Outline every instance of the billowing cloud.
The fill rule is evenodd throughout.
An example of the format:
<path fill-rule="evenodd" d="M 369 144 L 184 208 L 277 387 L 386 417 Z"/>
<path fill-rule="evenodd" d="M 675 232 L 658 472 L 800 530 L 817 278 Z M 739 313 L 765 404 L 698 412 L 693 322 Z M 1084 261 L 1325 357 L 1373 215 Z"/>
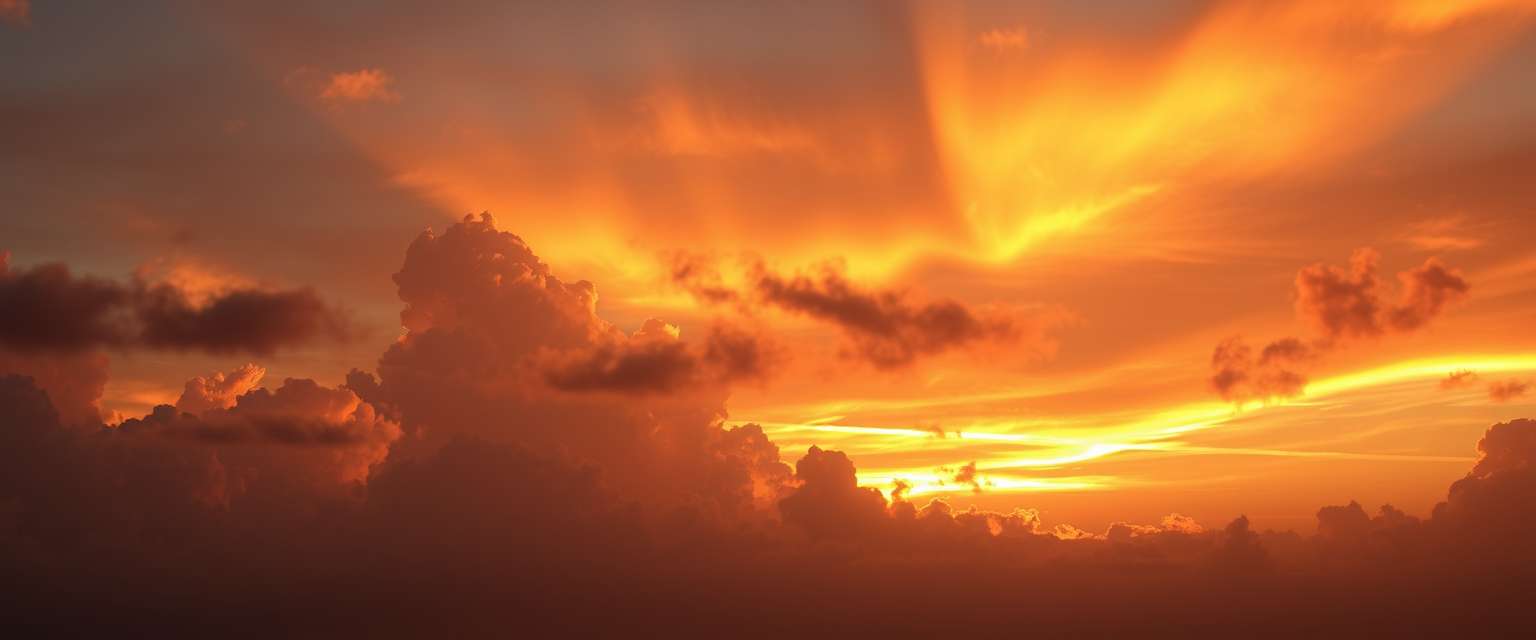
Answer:
<path fill-rule="evenodd" d="M 1471 288 L 1459 270 L 1449 268 L 1433 256 L 1420 266 L 1397 274 L 1403 288 L 1398 304 L 1383 302 L 1377 272 L 1380 256 L 1373 248 L 1356 249 L 1347 268 L 1318 263 L 1299 270 L 1294 280 L 1295 310 L 1297 317 L 1315 328 L 1321 336 L 1311 343 L 1292 336 L 1269 342 L 1256 357 L 1251 347 L 1239 337 L 1228 338 L 1216 346 L 1211 359 L 1211 386 L 1223 399 L 1236 402 L 1291 397 L 1300 394 L 1307 384 L 1306 365 L 1356 339 L 1379 337 L 1390 332 L 1408 333 L 1422 328 L 1453 303 L 1463 299 Z M 1461 383 L 1461 377 L 1442 382 L 1442 389 Z"/>
<path fill-rule="evenodd" d="M 1255 356 L 1251 347 L 1241 337 L 1232 337 L 1218 344 L 1211 358 L 1212 376 L 1210 380 L 1212 387 L 1225 400 L 1239 402 L 1255 399 L 1263 400 L 1296 396 L 1304 389 L 1308 378 L 1300 371 L 1316 356 L 1316 349 L 1296 338 L 1286 338 L 1269 343 Z"/>
<path fill-rule="evenodd" d="M 652 318 L 631 337 L 575 352 L 555 355 L 545 374 L 546 381 L 556 388 L 567 391 L 668 392 L 690 385 L 697 386 L 767 378 L 779 352 L 764 338 L 723 326 L 712 327 L 701 348 L 695 348 L 679 339 L 677 328 Z"/>
<path fill-rule="evenodd" d="M 953 475 L 952 480 L 958 484 L 969 485 L 974 493 L 982 493 L 982 483 L 978 476 L 977 464 L 974 460 L 961 466 Z"/>
<path fill-rule="evenodd" d="M 1409 332 L 1421 328 L 1451 304 L 1467 296 L 1470 286 L 1458 270 L 1449 268 L 1437 258 L 1429 257 L 1422 266 L 1397 274 L 1403 288 L 1399 303 L 1390 305 L 1383 301 L 1377 272 L 1380 256 L 1374 249 L 1362 248 L 1353 253 L 1348 269 L 1319 263 L 1300 270 L 1295 279 L 1297 315 L 1320 330 L 1324 337 L 1331 340 L 1377 337 L 1389 331 Z"/>
<path fill-rule="evenodd" d="M 375 68 L 346 72 L 332 73 L 318 95 L 323 100 L 335 103 L 346 102 L 391 102 L 399 100 L 400 96 L 394 89 L 395 79 L 383 70 Z"/>
<path fill-rule="evenodd" d="M 212 353 L 246 352 L 266 355 L 282 348 L 321 339 L 344 340 L 351 334 L 345 317 L 308 289 L 274 291 L 246 288 L 224 290 L 208 296 L 200 303 L 194 303 L 187 292 L 169 283 L 148 283 L 138 280 L 128 284 L 86 276 L 76 276 L 63 264 L 45 264 L 26 269 L 12 269 L 7 258 L 0 260 L 0 306 L 8 310 L 0 320 L 0 346 L 19 351 L 71 352 L 107 347 L 206 351 Z"/>

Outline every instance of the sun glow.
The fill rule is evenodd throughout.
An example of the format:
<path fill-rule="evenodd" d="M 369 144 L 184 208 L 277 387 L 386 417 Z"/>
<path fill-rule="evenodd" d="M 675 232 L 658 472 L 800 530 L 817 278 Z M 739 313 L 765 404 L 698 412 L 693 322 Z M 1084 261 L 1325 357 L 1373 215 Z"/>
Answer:
<path fill-rule="evenodd" d="M 1403 452 L 1325 450 L 1203 445 L 1190 440 L 1195 433 L 1220 429 L 1243 429 L 1244 420 L 1286 407 L 1304 407 L 1339 400 L 1370 401 L 1364 392 L 1409 382 L 1437 382 L 1457 371 L 1499 373 L 1536 371 L 1536 354 L 1511 356 L 1469 355 L 1416 359 L 1315 381 L 1298 397 L 1238 407 L 1221 403 L 1199 403 L 1154 412 L 1141 419 L 1113 422 L 1097 416 L 1028 421 L 986 421 L 951 430 L 842 424 L 840 416 L 828 416 L 799 423 L 765 421 L 757 423 L 788 452 L 813 444 L 834 447 L 868 459 L 898 461 L 897 465 L 860 467 L 860 483 L 893 491 L 898 481 L 908 484 L 910 494 L 985 492 L 1053 492 L 1110 489 L 1136 481 L 1108 473 L 1060 476 L 1053 473 L 1063 469 L 1081 470 L 1120 454 L 1137 453 L 1165 456 L 1248 456 L 1416 463 L 1470 463 L 1472 456 Z M 977 485 L 955 481 L 956 470 L 968 463 L 977 464 Z M 898 464 L 902 457 L 930 460 L 937 456 L 944 460 L 915 465 Z M 1054 472 L 1048 476 L 1030 476 L 1031 472 Z M 748 418 L 732 424 L 754 422 Z"/>

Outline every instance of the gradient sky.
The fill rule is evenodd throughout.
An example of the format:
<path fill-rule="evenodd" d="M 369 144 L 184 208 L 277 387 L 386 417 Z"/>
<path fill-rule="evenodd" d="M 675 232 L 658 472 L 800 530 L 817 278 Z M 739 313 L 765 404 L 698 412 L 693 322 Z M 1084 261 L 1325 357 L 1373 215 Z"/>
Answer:
<path fill-rule="evenodd" d="M 1536 5 L 1522 1 L 1355 3 L 1136 2 L 707 4 L 393 3 L 100 3 L 0 0 L 0 243 L 15 267 L 62 261 L 80 273 L 174 283 L 197 297 L 240 287 L 308 287 L 349 313 L 358 335 L 254 357 L 272 383 L 291 376 L 338 384 L 352 367 L 369 370 L 402 330 L 394 274 L 412 237 L 487 210 L 566 280 L 595 282 L 600 315 L 627 333 L 658 317 L 699 338 L 722 319 L 773 337 L 781 353 L 772 375 L 731 389 L 729 423 L 760 423 L 791 463 L 814 444 L 846 451 L 866 486 L 947 495 L 956 506 L 1040 508 L 1043 520 L 1098 531 L 1112 521 L 1151 522 L 1172 511 L 1217 524 L 1245 511 L 1257 527 L 1311 531 L 1317 506 L 1355 499 L 1424 515 L 1475 459 L 1472 444 L 1487 426 L 1532 413 L 1536 345 Z M 833 317 L 770 301 L 712 304 L 674 274 L 681 255 L 719 274 L 721 288 L 750 293 L 766 275 L 835 273 L 858 292 L 888 292 L 907 309 L 944 302 L 1024 328 L 1007 338 L 956 341 L 893 365 L 861 357 L 858 333 Z M 1357 248 L 1377 251 L 1382 304 L 1408 305 L 1410 282 L 1395 277 L 1438 259 L 1468 285 L 1411 327 L 1333 336 L 1299 300 L 1298 274 L 1318 264 L 1346 267 Z M 100 410 L 121 420 L 176 401 L 188 377 L 234 369 L 252 356 L 114 349 Z M 1212 350 L 1234 335 L 1257 348 L 1290 335 L 1314 345 L 1304 390 L 1225 400 L 1212 386 Z"/>

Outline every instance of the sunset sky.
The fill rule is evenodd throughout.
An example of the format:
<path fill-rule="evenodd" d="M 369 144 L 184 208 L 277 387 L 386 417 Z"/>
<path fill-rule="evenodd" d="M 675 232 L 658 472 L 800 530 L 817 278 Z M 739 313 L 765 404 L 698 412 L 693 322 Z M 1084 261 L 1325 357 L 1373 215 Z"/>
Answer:
<path fill-rule="evenodd" d="M 133 429 L 165 417 L 266 411 L 308 392 L 320 422 L 368 431 L 320 474 L 365 487 L 387 467 L 463 433 L 552 451 L 646 490 L 624 498 L 663 501 L 689 439 L 662 426 L 591 429 L 581 420 L 702 420 L 711 434 L 754 423 L 792 469 L 811 449 L 842 452 L 883 500 L 1006 513 L 1032 508 L 1044 530 L 1098 535 L 1114 523 L 1158 523 L 1177 513 L 1212 531 L 1243 514 L 1255 530 L 1318 532 L 1321 505 L 1387 504 L 1424 519 L 1479 459 L 1478 440 L 1490 426 L 1536 415 L 1536 2 L 1516 0 L 1361 2 L 905 2 L 725 3 L 100 2 L 0 0 L 0 230 L 1 372 L 32 376 L 65 423 Z M 540 435 L 464 423 L 530 417 L 558 431 Z M 753 471 L 748 496 L 772 513 L 779 491 Z M 497 290 L 530 276 L 551 307 Z M 656 445 L 665 455 L 633 464 L 625 451 Z"/>

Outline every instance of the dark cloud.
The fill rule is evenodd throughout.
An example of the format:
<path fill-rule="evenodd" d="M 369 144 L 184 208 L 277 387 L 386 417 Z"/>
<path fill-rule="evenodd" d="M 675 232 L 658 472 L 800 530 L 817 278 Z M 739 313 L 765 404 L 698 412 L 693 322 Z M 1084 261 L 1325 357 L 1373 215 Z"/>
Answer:
<path fill-rule="evenodd" d="M 1533 385 L 1529 381 L 1517 379 L 1509 379 L 1490 382 L 1488 386 L 1489 399 L 1495 402 L 1506 402 L 1525 395 Z"/>
<path fill-rule="evenodd" d="M 978 476 L 977 464 L 974 460 L 960 467 L 953 475 L 952 481 L 961 484 L 971 486 L 973 492 L 978 494 L 982 492 L 982 483 Z"/>
<path fill-rule="evenodd" d="M 1055 320 L 1048 314 L 1031 315 L 992 308 L 974 308 L 953 300 L 914 302 L 904 290 L 866 290 L 855 285 L 833 266 L 824 267 L 816 274 L 779 275 L 758 261 L 747 270 L 748 284 L 744 293 L 726 286 L 715 263 L 698 256 L 675 254 L 670 257 L 672 279 L 699 300 L 712 304 L 733 303 L 746 310 L 755 305 L 772 307 L 820 320 L 838 327 L 852 341 L 852 355 L 882 369 L 905 368 L 921 358 L 980 344 L 1022 344 L 1047 351 L 1051 345 L 1044 332 Z"/>
<path fill-rule="evenodd" d="M 47 264 L 20 270 L 9 267 L 8 260 L 0 260 L 0 305 L 8 311 L 0 319 L 0 346 L 19 352 L 72 352 L 108 347 L 206 351 L 212 353 L 247 352 L 266 355 L 280 348 L 322 339 L 345 339 L 349 333 L 346 320 L 310 290 L 270 291 L 254 289 L 233 289 L 215 293 L 206 300 L 195 304 L 187 292 L 169 283 L 148 283 L 137 280 L 129 284 L 72 274 L 64 264 Z"/>
<path fill-rule="evenodd" d="M 1291 336 L 1270 342 L 1255 356 L 1251 347 L 1238 337 L 1229 338 L 1217 345 L 1212 356 L 1210 385 L 1223 399 L 1235 402 L 1291 397 L 1300 394 L 1307 384 L 1306 365 L 1355 339 L 1378 337 L 1393 332 L 1406 333 L 1421 329 L 1453 303 L 1463 299 L 1471 288 L 1459 270 L 1447 268 L 1438 258 L 1428 258 L 1422 266 L 1397 274 L 1402 284 L 1401 301 L 1394 306 L 1383 301 L 1377 272 L 1380 256 L 1373 248 L 1356 249 L 1347 268 L 1318 263 L 1299 270 L 1294 280 L 1296 316 L 1317 329 L 1321 338 L 1310 342 Z M 1473 374 L 1468 373 L 1443 380 L 1440 388 L 1451 388 Z"/>
<path fill-rule="evenodd" d="M 611 391 L 625 393 L 646 393 L 669 392 L 687 386 L 701 386 L 747 380 L 765 380 L 780 357 L 779 351 L 762 337 L 724 326 L 713 327 L 701 347 L 696 348 L 678 338 L 677 328 L 652 318 L 643 328 L 630 338 L 571 353 L 555 356 L 545 372 L 546 381 L 555 388 L 567 391 Z"/>
<path fill-rule="evenodd" d="M 1296 396 L 1303 390 L 1308 379 L 1301 370 L 1316 356 L 1316 349 L 1295 338 L 1285 338 L 1269 343 L 1255 356 L 1251 347 L 1239 337 L 1232 337 L 1218 344 L 1211 357 L 1212 376 L 1210 380 L 1212 387 L 1226 401 L 1241 402 L 1253 399 L 1263 400 Z"/>
<path fill-rule="evenodd" d="M 193 304 L 185 292 L 166 284 L 145 287 L 136 297 L 136 311 L 140 326 L 138 343 L 149 348 L 177 350 L 200 350 L 212 353 L 248 352 L 258 354 L 270 354 L 283 347 L 324 339 L 339 341 L 346 340 L 350 334 L 349 324 L 343 316 L 323 302 L 314 291 L 306 289 L 286 291 L 234 290 L 216 295 L 203 304 Z"/>
<path fill-rule="evenodd" d="M 1478 375 L 1475 371 L 1464 369 L 1460 369 L 1450 373 L 1438 383 L 1439 388 L 1443 390 L 1455 389 L 1473 383 L 1478 379 Z"/>
<path fill-rule="evenodd" d="M 1352 254 L 1348 269 L 1320 263 L 1301 269 L 1295 277 L 1296 309 L 1297 315 L 1317 327 L 1325 337 L 1332 339 L 1343 338 L 1375 337 L 1384 331 L 1379 321 L 1383 307 L 1379 297 L 1376 269 L 1381 256 L 1374 249 L 1362 248 Z"/>
<path fill-rule="evenodd" d="M 1377 273 L 1380 256 L 1373 248 L 1361 248 L 1353 254 L 1348 269 L 1319 263 L 1298 271 L 1295 281 L 1297 315 L 1319 329 L 1327 340 L 1376 337 L 1390 331 L 1409 332 L 1422 328 L 1449 305 L 1465 297 L 1471 288 L 1459 270 L 1449 268 L 1437 258 L 1431 257 L 1420 266 L 1397 274 L 1402 288 L 1399 303 L 1392 305 L 1384 302 Z"/>

